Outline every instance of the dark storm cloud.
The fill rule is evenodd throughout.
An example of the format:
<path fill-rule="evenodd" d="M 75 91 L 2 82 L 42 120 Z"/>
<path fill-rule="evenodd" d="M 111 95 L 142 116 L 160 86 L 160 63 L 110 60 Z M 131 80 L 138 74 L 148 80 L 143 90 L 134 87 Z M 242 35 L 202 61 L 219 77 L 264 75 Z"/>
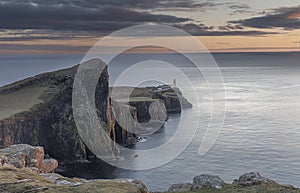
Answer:
<path fill-rule="evenodd" d="M 72 7 L 91 8 L 95 9 L 96 8 L 100 8 L 104 6 L 120 7 L 125 8 L 133 9 L 154 10 L 158 9 L 163 10 L 167 10 L 175 8 L 192 9 L 200 9 L 212 7 L 222 5 L 222 3 L 214 3 L 207 1 L 208 2 L 199 3 L 193 0 L 183 0 L 185 1 L 179 0 L 54 0 L 50 1 L 40 0 L 2 0 L 3 4 L 28 4 L 38 6 L 63 6 Z"/>
<path fill-rule="evenodd" d="M 241 24 L 221 26 L 220 27 L 208 26 L 190 19 L 173 15 L 151 13 L 152 10 L 174 10 L 172 11 L 182 10 L 189 11 L 211 9 L 223 4 L 212 1 L 207 1 L 203 3 L 199 3 L 193 0 L 93 0 L 54 0 L 50 1 L 42 0 L 0 0 L 0 31 L 0 41 L 41 40 L 39 39 L 56 40 L 76 38 L 86 38 L 103 36 L 120 29 L 134 25 L 148 23 L 165 24 L 174 26 L 184 30 L 194 35 L 213 36 L 224 35 L 244 35 L 248 36 L 261 35 L 266 35 L 271 33 L 259 31 L 245 31 Z M 232 5 L 230 9 L 247 9 L 247 5 Z M 3 33 L 4 28 L 9 32 Z"/>
<path fill-rule="evenodd" d="M 285 7 L 272 10 L 272 12 L 259 17 L 255 17 L 248 19 L 235 21 L 231 21 L 230 23 L 237 24 L 249 27 L 260 28 L 270 29 L 275 28 L 282 28 L 288 30 L 300 29 L 300 6 L 295 6 L 297 7 Z"/>
<path fill-rule="evenodd" d="M 180 17 L 172 15 L 160 14 L 150 14 L 151 10 L 203 10 L 217 6 L 222 4 L 219 4 L 210 2 L 198 3 L 193 0 L 115 0 L 54 0 L 50 1 L 40 0 L 2 0 L 0 3 L 0 28 L 5 29 L 38 29 L 92 31 L 100 31 L 106 33 L 130 26 L 145 23 L 176 24 L 189 21 L 193 19 Z"/>
<path fill-rule="evenodd" d="M 60 6 L 48 6 L 44 5 L 34 6 L 30 4 L 2 4 L 0 7 L 1 29 L 40 29 L 63 30 L 80 30 L 91 31 L 95 30 L 108 31 L 113 31 L 136 24 L 148 22 L 165 23 L 165 24 L 189 21 L 191 20 L 187 18 L 183 18 L 167 15 L 155 14 L 151 14 L 147 12 L 139 12 L 125 8 L 115 7 L 103 7 L 95 9 L 62 5 Z"/>

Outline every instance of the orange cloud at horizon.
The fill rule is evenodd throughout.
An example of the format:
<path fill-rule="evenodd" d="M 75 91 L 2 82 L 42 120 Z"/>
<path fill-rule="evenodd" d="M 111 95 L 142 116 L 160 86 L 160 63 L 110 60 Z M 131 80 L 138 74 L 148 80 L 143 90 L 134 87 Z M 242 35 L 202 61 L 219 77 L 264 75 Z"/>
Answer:
<path fill-rule="evenodd" d="M 284 34 L 277 34 L 265 36 L 197 36 L 196 38 L 211 52 L 273 52 L 296 51 L 300 51 L 300 30 L 296 30 L 292 32 Z M 102 38 L 77 38 L 65 40 L 46 40 L 1 42 L 2 47 L 0 49 L 0 53 L 5 54 L 12 54 L 16 53 L 29 54 L 77 54 L 83 54 L 89 50 L 96 43 Z M 134 52 L 143 53 L 159 53 L 168 52 L 168 49 L 149 47 L 142 47 L 134 50 Z M 184 42 L 184 38 L 178 37 L 174 39 L 174 44 L 179 44 L 187 52 L 195 52 L 191 47 Z M 21 50 L 5 49 L 5 45 L 8 45 L 13 44 L 29 46 L 33 46 L 33 48 Z M 42 46 L 45 45 L 45 49 L 34 49 L 34 46 Z M 122 41 L 117 40 L 114 46 L 122 45 Z M 139 43 L 143 43 L 143 38 L 137 38 Z M 170 37 L 156 37 L 161 38 L 162 42 L 166 38 L 172 38 Z M 53 47 L 51 50 L 46 50 L 49 45 Z M 73 50 L 70 48 L 78 48 L 78 50 Z M 56 45 L 58 49 L 54 49 Z M 69 46 L 70 50 L 67 50 Z M 107 49 L 109 52 L 110 48 Z M 65 46 L 65 48 L 60 46 Z"/>

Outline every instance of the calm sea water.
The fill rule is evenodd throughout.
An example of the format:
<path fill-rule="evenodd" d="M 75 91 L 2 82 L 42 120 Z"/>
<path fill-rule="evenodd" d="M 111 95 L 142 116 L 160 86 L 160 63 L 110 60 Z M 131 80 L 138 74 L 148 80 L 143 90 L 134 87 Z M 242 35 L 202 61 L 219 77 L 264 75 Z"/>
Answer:
<path fill-rule="evenodd" d="M 157 55 L 137 56 L 133 55 L 127 56 L 120 56 L 118 60 L 113 61 L 110 67 L 110 76 L 112 84 L 120 72 L 132 64 L 148 57 L 167 61 L 171 63 L 176 61 L 182 64 L 178 67 L 187 74 L 191 81 L 195 81 L 196 89 L 200 97 L 197 102 L 191 95 L 192 89 L 186 85 L 183 89 L 183 94 L 194 104 L 199 102 L 200 106 L 185 110 L 182 113 L 193 121 L 199 118 L 196 112 L 200 112 L 200 120 L 197 132 L 188 148 L 179 156 L 169 163 L 158 168 L 144 171 L 134 171 L 115 168 L 99 162 L 68 165 L 62 173 L 72 176 L 91 178 L 137 178 L 146 182 L 152 190 L 167 190 L 172 183 L 191 182 L 193 177 L 205 173 L 217 174 L 226 181 L 231 182 L 243 173 L 251 171 L 258 171 L 263 175 L 283 184 L 291 184 L 295 186 L 300 186 L 300 64 L 300 53 L 245 53 L 243 54 L 218 54 L 214 55 L 217 62 L 220 66 L 224 78 L 226 93 L 226 117 L 218 139 L 208 153 L 202 156 L 198 155 L 198 149 L 208 124 L 211 110 L 211 102 L 205 81 L 194 68 L 190 67 L 185 60 L 176 55 Z M 67 56 L 59 58 L 55 56 L 36 59 L 25 59 L 6 56 L 0 63 L 1 70 L 0 75 L 0 84 L 5 84 L 24 77 L 42 72 L 69 66 L 74 63 L 79 63 L 81 58 Z M 146 149 L 156 147 L 166 142 L 174 133 L 182 116 L 178 115 L 172 115 L 164 127 L 159 132 L 145 138 L 143 142 L 137 144 L 134 148 L 139 149 Z M 167 74 L 169 70 L 162 67 L 160 71 Z M 186 132 L 191 132 L 188 126 Z"/>

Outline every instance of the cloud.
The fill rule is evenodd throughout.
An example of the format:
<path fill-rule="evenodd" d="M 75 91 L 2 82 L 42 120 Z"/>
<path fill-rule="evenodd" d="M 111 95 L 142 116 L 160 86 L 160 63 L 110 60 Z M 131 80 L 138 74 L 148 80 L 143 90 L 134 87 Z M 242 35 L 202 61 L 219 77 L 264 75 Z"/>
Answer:
<path fill-rule="evenodd" d="M 140 12 L 125 8 L 105 6 L 94 9 L 90 8 L 69 6 L 64 5 L 58 6 L 52 6 L 42 5 L 36 6 L 29 4 L 4 4 L 0 6 L 1 28 L 8 29 L 40 29 L 63 30 L 93 31 L 98 30 L 106 32 L 114 31 L 119 29 L 137 24 L 149 22 L 164 23 L 162 24 L 177 23 L 191 21 L 191 19 L 178 17 L 169 15 L 153 14 L 146 12 Z"/>
<path fill-rule="evenodd" d="M 189 1 L 181 1 L 183 0 L 173 1 L 169 0 L 164 3 L 163 6 L 159 5 L 155 8 L 154 9 L 154 10 L 161 11 L 195 11 L 197 10 L 205 12 L 206 11 L 209 9 L 214 9 L 218 6 L 223 5 L 223 3 L 213 3 L 209 2 L 201 3 L 192 3 Z"/>
<path fill-rule="evenodd" d="M 0 31 L 0 41 L 15 41 L 38 40 L 44 39 L 49 40 L 55 40 L 81 38 L 91 38 L 104 36 L 110 33 L 123 28 L 139 24 L 149 23 L 164 24 L 180 28 L 194 35 L 204 36 L 235 35 L 244 35 L 248 36 L 273 34 L 269 32 L 257 31 L 253 30 L 249 31 L 244 30 L 243 24 L 230 24 L 223 26 L 208 26 L 202 23 L 197 22 L 190 18 L 167 14 L 161 14 L 150 12 L 153 10 L 169 10 L 178 11 L 201 10 L 201 11 L 225 4 L 208 1 L 202 3 L 192 0 L 91 0 L 55 0 L 51 1 L 39 0 L 0 0 L 0 18 L 2 31 Z M 229 7 L 232 9 L 248 9 L 247 5 L 244 4 L 240 5 L 233 5 Z"/>
<path fill-rule="evenodd" d="M 219 26 L 218 28 L 219 30 L 223 30 L 227 31 L 232 30 L 240 30 L 244 29 L 244 27 L 240 25 L 231 25 L 227 24 L 229 25 Z"/>
<path fill-rule="evenodd" d="M 27 30 L 23 29 L 17 30 L 11 30 L 5 29 L 1 31 L 0 32 L 0 41 L 23 41 L 44 40 L 64 40 L 77 39 L 81 39 L 81 40 L 86 38 L 89 39 L 95 37 L 95 38 L 100 37 L 104 35 L 103 32 L 95 31 L 88 32 L 86 31 L 75 31 L 63 30 L 65 31 L 59 30 L 49 30 L 35 29 Z"/>
<path fill-rule="evenodd" d="M 300 6 L 295 6 L 297 7 L 284 7 L 276 9 L 274 9 L 270 12 L 265 14 L 265 15 L 259 17 L 255 17 L 248 19 L 234 21 L 230 21 L 230 23 L 234 24 L 238 24 L 247 27 L 261 28 L 265 29 L 282 28 L 286 30 L 290 30 L 299 29 L 300 27 Z"/>
<path fill-rule="evenodd" d="M 180 9 L 188 9 L 192 10 L 208 8 L 224 4 L 222 3 L 213 3 L 208 1 L 201 3 L 195 0 L 183 0 L 185 1 L 179 0 L 54 0 L 50 1 L 40 0 L 2 0 L 1 3 L 3 5 L 12 4 L 31 5 L 35 7 L 47 6 L 48 7 L 52 6 L 53 7 L 76 7 L 92 9 L 98 9 L 104 6 L 109 7 L 117 7 L 129 9 L 150 10 L 166 10 L 175 9 L 173 10 Z"/>
<path fill-rule="evenodd" d="M 251 7 L 246 4 L 242 4 L 238 5 L 233 5 L 227 6 L 231 9 L 251 9 L 249 8 Z"/>
<path fill-rule="evenodd" d="M 176 25 L 174 26 L 184 30 L 193 35 L 202 36 L 260 36 L 274 34 L 278 34 L 275 32 L 268 32 L 252 30 L 248 31 L 244 30 L 238 30 L 243 28 L 239 26 L 230 26 L 230 25 L 218 27 L 219 30 L 216 30 L 215 27 L 211 26 L 205 26 L 204 24 L 200 24 L 188 23 L 190 24 Z"/>
<path fill-rule="evenodd" d="M 230 15 L 242 14 L 247 13 L 253 13 L 253 11 L 249 10 L 252 8 L 246 4 L 240 4 L 236 5 L 231 5 L 227 7 L 233 10 L 234 10 Z"/>
<path fill-rule="evenodd" d="M 77 51 L 89 51 L 87 50 L 91 47 L 87 46 L 78 46 L 60 45 L 33 45 L 15 44 L 8 44 L 0 43 L 0 50 L 42 50 L 53 51 L 60 50 Z"/>

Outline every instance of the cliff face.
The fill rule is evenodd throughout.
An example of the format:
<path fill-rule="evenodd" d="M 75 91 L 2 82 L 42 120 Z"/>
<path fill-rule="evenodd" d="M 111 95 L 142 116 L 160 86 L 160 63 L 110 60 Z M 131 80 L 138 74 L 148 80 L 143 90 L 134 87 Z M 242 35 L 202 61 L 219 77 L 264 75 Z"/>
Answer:
<path fill-rule="evenodd" d="M 32 145 L 39 145 L 44 147 L 47 154 L 59 160 L 72 160 L 85 159 L 91 154 L 86 147 L 77 132 L 72 112 L 72 88 L 75 74 L 78 66 L 69 69 L 43 74 L 17 82 L 13 84 L 0 89 L 0 148 L 8 147 L 13 144 L 24 143 Z M 107 134 L 124 143 L 129 143 L 134 137 L 115 124 L 111 114 L 109 97 L 108 76 L 107 68 L 105 68 L 100 77 L 97 85 L 97 89 L 95 94 L 96 106 L 99 115 L 106 125 L 105 128 L 110 128 Z"/>
<path fill-rule="evenodd" d="M 0 148 L 4 148 L 12 145 L 21 143 L 44 147 L 45 153 L 58 160 L 73 160 L 86 159 L 93 155 L 80 138 L 74 120 L 72 108 L 72 95 L 74 79 L 78 66 L 72 68 L 43 74 L 17 82 L 7 86 L 0 88 Z M 134 88 L 132 93 L 129 93 L 131 101 L 127 102 L 122 101 L 125 94 L 133 89 L 129 87 L 116 87 L 118 96 L 111 96 L 112 100 L 110 98 L 108 68 L 103 64 L 105 68 L 100 76 L 96 87 L 95 98 L 95 103 L 98 115 L 103 122 L 101 124 L 106 130 L 107 135 L 111 137 L 114 141 L 122 145 L 128 145 L 136 143 L 137 137 L 133 132 L 140 130 L 139 122 L 144 123 L 152 119 L 153 121 L 149 124 L 157 124 L 161 125 L 167 118 L 167 113 L 179 113 L 181 109 L 192 105 L 183 97 L 178 89 L 165 86 L 142 88 Z M 112 146 L 109 143 L 107 149 Z"/>
<path fill-rule="evenodd" d="M 151 118 L 160 121 L 164 121 L 168 119 L 167 114 L 180 113 L 182 109 L 187 108 L 192 108 L 192 104 L 185 99 L 182 95 L 181 91 L 177 87 L 173 88 L 167 85 L 163 85 L 159 86 L 149 87 L 144 88 L 140 87 L 132 88 L 134 87 L 116 87 L 110 88 L 111 96 L 114 100 L 122 104 L 128 105 L 132 107 L 136 110 L 137 114 L 137 119 L 139 123 L 148 122 Z M 129 100 L 127 99 L 129 95 Z"/>

